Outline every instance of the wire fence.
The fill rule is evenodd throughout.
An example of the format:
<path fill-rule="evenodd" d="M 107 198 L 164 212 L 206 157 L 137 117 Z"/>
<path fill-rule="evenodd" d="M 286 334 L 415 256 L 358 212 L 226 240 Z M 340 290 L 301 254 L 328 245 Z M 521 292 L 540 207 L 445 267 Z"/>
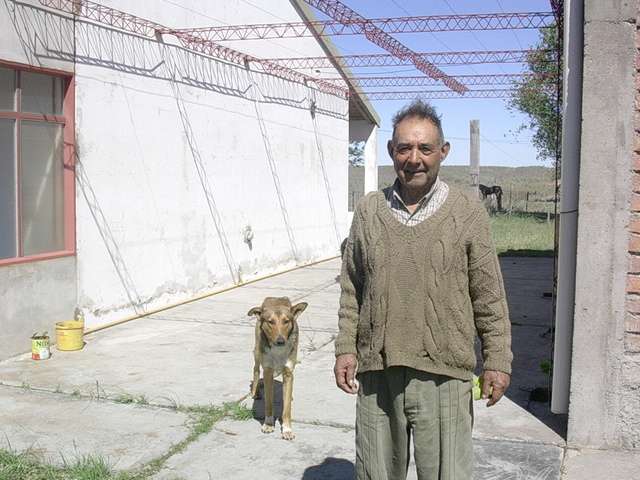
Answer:
<path fill-rule="evenodd" d="M 495 195 L 488 196 L 484 201 L 485 206 L 490 212 L 508 215 L 516 212 L 521 213 L 546 213 L 550 220 L 554 216 L 556 207 L 556 195 L 554 186 L 551 186 L 541 191 L 532 191 L 522 190 L 510 187 L 502 195 L 500 208 L 498 208 L 498 201 Z M 349 194 L 348 208 L 351 213 L 363 195 L 362 191 L 351 191 Z"/>
<path fill-rule="evenodd" d="M 541 191 L 531 191 L 515 189 L 511 187 L 503 193 L 500 209 L 498 206 L 498 202 L 494 195 L 487 197 L 484 201 L 485 205 L 490 212 L 498 214 L 509 215 L 516 213 L 533 213 L 546 215 L 548 223 L 555 217 L 557 196 L 555 186 L 550 186 Z"/>

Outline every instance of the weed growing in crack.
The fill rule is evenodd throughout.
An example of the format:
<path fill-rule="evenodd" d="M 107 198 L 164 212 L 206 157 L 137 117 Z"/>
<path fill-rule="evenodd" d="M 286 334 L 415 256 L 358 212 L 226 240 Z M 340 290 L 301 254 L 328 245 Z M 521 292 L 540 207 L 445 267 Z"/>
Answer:
<path fill-rule="evenodd" d="M 132 395 L 127 393 L 116 396 L 114 399 L 115 402 L 121 404 L 129 404 L 134 403 L 135 399 L 136 398 Z"/>
<path fill-rule="evenodd" d="M 242 421 L 249 420 L 253 418 L 253 413 L 252 409 L 248 408 L 239 402 L 228 402 L 223 404 L 223 408 L 227 411 L 226 415 L 230 417 L 234 420 Z"/>

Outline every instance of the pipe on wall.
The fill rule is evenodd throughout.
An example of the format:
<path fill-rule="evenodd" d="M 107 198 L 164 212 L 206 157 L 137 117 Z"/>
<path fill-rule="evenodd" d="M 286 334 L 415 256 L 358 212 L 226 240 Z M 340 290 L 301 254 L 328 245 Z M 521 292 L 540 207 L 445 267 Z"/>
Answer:
<path fill-rule="evenodd" d="M 556 316 L 555 325 L 551 409 L 552 413 L 568 413 L 569 405 L 575 298 L 575 288 L 579 194 L 579 180 L 580 166 L 582 103 L 584 0 L 566 0 L 564 6 L 564 37 L 563 56 L 564 60 L 563 79 L 563 110 L 560 213 L 559 230 Z"/>

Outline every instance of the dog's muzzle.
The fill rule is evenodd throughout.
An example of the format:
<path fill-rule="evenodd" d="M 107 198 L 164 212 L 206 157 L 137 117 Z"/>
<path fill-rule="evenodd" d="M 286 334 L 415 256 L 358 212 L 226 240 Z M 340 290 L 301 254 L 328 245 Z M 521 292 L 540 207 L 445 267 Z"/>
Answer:
<path fill-rule="evenodd" d="M 281 336 L 277 338 L 276 345 L 279 346 L 284 346 L 286 342 L 285 338 Z"/>

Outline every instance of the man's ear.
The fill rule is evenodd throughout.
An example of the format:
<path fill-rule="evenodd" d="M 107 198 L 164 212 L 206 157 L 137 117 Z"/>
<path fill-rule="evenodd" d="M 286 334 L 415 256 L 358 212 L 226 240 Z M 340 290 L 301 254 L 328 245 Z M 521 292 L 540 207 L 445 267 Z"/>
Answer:
<path fill-rule="evenodd" d="M 393 160 L 393 153 L 394 149 L 392 140 L 389 140 L 387 144 L 387 150 L 389 155 Z"/>
<path fill-rule="evenodd" d="M 449 142 L 446 142 L 442 145 L 441 150 L 441 162 L 445 160 L 445 159 L 449 153 L 451 147 Z"/>

